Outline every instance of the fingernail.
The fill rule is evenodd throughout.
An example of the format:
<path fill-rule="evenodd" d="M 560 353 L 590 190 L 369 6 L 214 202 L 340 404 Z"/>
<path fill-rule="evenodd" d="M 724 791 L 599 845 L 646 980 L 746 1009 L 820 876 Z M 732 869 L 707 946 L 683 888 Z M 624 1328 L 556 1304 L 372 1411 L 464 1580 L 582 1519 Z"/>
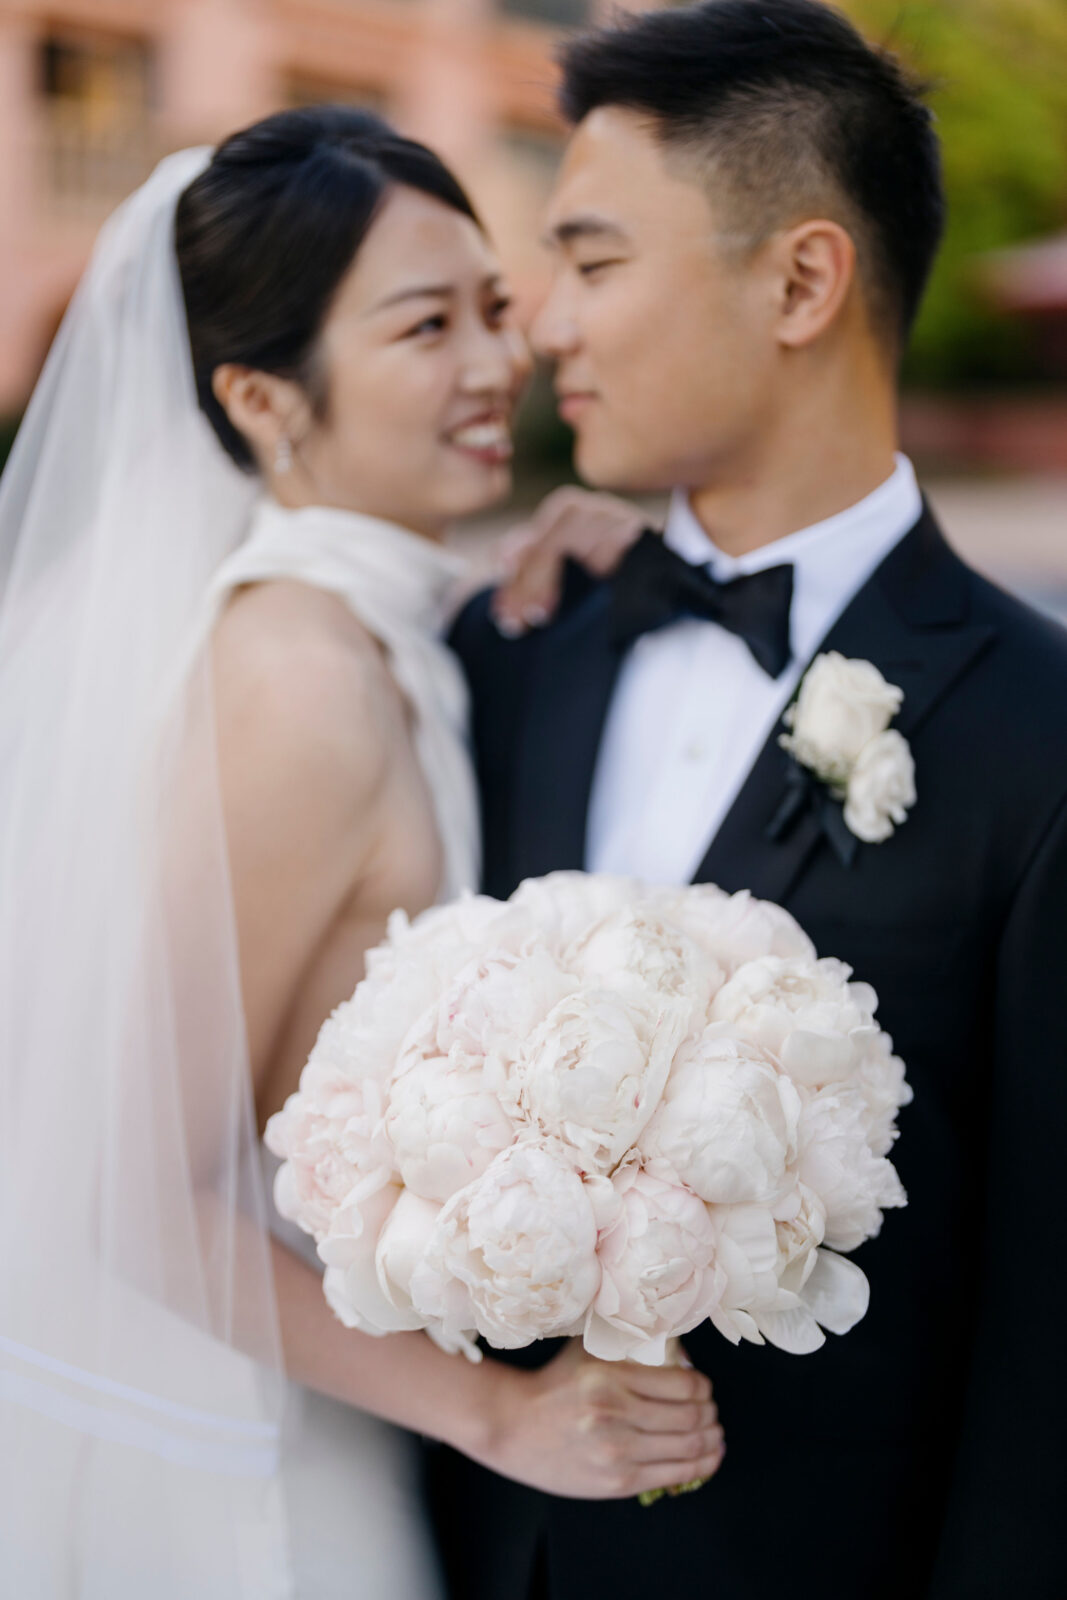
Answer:
<path fill-rule="evenodd" d="M 506 614 L 500 614 L 493 612 L 492 619 L 498 632 L 506 639 L 517 639 L 525 633 L 526 629 L 522 620 Z"/>
<path fill-rule="evenodd" d="M 533 604 L 526 606 L 521 617 L 528 627 L 534 628 L 542 626 L 549 620 L 549 611 L 545 606 L 538 604 Z"/>

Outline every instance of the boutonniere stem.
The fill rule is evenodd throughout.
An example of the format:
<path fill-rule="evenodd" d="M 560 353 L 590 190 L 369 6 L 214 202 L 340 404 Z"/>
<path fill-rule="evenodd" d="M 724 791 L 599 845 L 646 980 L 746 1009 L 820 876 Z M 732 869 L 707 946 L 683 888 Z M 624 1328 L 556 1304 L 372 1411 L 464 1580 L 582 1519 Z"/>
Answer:
<path fill-rule="evenodd" d="M 786 794 L 766 830 L 766 836 L 776 842 L 785 836 L 804 811 L 813 810 L 823 831 L 843 867 L 852 867 L 860 843 L 845 821 L 842 806 L 812 772 L 793 762 L 788 769 Z"/>

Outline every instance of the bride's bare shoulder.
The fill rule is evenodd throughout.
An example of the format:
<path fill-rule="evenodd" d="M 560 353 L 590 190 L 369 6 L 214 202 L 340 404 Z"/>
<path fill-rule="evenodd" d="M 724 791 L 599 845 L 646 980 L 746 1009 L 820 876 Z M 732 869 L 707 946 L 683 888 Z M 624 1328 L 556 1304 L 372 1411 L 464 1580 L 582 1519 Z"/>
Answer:
<path fill-rule="evenodd" d="M 279 764 L 293 760 L 335 780 L 357 782 L 361 790 L 385 771 L 391 749 L 403 730 L 403 711 L 379 644 L 337 596 L 298 582 L 283 580 L 252 584 L 233 593 L 218 621 L 212 641 L 212 668 L 221 749 L 236 742 L 248 754 L 259 748 L 272 749 Z"/>

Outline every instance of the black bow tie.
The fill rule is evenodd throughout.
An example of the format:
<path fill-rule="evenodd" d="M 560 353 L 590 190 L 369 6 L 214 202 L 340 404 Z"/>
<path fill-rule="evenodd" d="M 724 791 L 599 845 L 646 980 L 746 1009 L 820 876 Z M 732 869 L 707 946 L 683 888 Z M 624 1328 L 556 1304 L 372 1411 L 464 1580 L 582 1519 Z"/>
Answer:
<path fill-rule="evenodd" d="M 614 644 L 626 648 L 639 637 L 689 615 L 713 621 L 742 638 L 757 662 L 773 678 L 779 677 L 791 659 L 789 624 L 793 585 L 793 566 L 778 565 L 725 583 L 715 580 L 706 569 L 692 566 L 666 546 L 660 536 L 647 530 L 623 559 L 612 582 L 611 631 Z"/>

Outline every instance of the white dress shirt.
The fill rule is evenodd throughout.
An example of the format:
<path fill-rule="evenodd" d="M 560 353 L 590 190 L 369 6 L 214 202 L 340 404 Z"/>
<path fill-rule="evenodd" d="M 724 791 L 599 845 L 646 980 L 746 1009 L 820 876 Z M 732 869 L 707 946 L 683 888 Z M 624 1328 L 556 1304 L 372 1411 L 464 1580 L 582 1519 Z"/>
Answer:
<path fill-rule="evenodd" d="M 700 526 L 684 493 L 674 494 L 664 535 L 665 543 L 692 565 L 707 567 L 716 580 L 725 581 L 784 563 L 794 565 L 794 586 L 790 620 L 791 662 L 781 677 L 773 680 L 755 661 L 744 641 L 713 622 L 687 618 L 639 638 L 622 665 L 598 753 L 587 826 L 586 865 L 589 870 L 633 875 L 658 883 L 690 882 L 764 745 L 792 697 L 801 676 L 831 626 L 890 551 L 921 516 L 921 496 L 910 461 L 899 455 L 893 475 L 863 501 L 835 516 L 734 559 L 719 550 Z"/>

